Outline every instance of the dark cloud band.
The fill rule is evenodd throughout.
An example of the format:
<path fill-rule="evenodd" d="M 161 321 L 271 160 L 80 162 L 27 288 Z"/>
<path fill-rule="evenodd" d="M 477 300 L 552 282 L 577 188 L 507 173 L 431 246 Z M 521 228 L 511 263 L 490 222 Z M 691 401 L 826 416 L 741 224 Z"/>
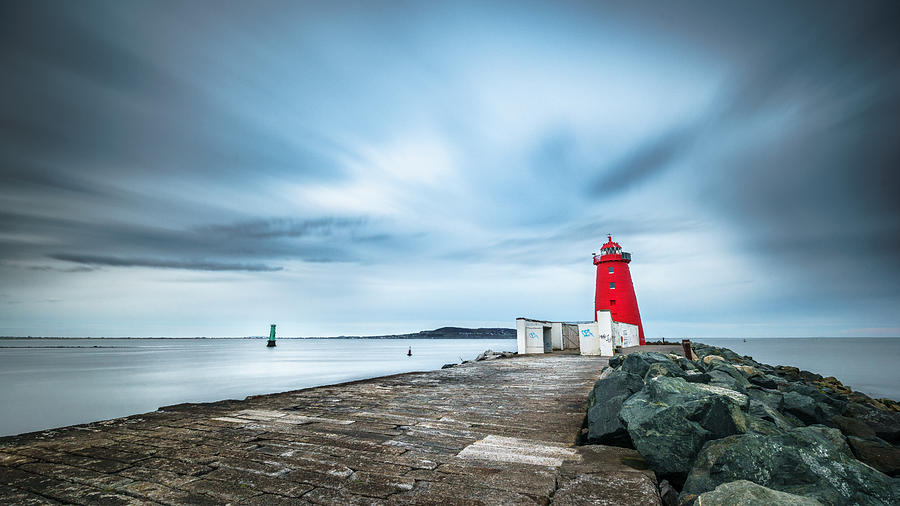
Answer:
<path fill-rule="evenodd" d="M 50 258 L 92 266 L 130 267 L 142 267 L 172 269 L 182 269 L 208 271 L 237 271 L 268 272 L 281 271 L 282 267 L 259 264 L 230 263 L 216 262 L 168 260 L 139 258 L 126 258 L 90 255 L 54 254 Z"/>

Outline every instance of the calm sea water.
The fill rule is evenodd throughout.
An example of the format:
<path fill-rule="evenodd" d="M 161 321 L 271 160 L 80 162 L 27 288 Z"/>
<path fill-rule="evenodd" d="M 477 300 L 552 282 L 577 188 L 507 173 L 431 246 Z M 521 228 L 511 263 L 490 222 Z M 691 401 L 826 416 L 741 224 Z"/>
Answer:
<path fill-rule="evenodd" d="M 279 340 L 276 349 L 266 349 L 264 340 L 198 339 L 77 339 L 0 340 L 0 435 L 8 435 L 153 411 L 161 406 L 185 402 L 203 402 L 277 392 L 411 371 L 434 370 L 444 364 L 472 358 L 485 349 L 516 351 L 515 339 L 483 340 Z M 728 348 L 770 365 L 790 365 L 837 378 L 854 389 L 876 397 L 900 398 L 900 338 L 864 339 L 720 339 L 705 338 L 697 341 Z M 406 357 L 407 348 L 412 347 L 413 357 Z"/>
<path fill-rule="evenodd" d="M 185 402 L 197 402 L 244 398 L 249 395 L 271 393 L 405 372 L 439 369 L 443 364 L 473 359 L 484 350 L 516 351 L 516 339 L 452 340 L 281 339 L 275 348 L 266 348 L 264 340 L 230 339 L 60 339 L 18 340 L 0 339 L 0 435 L 9 435 L 154 411 L 161 406 Z M 413 357 L 405 356 L 411 346 Z"/>
<path fill-rule="evenodd" d="M 698 342 L 730 349 L 741 355 L 749 355 L 759 362 L 772 365 L 790 365 L 826 376 L 833 376 L 852 389 L 877 398 L 889 398 L 900 401 L 900 338 L 755 338 L 739 339 L 717 338 L 697 338 Z"/>

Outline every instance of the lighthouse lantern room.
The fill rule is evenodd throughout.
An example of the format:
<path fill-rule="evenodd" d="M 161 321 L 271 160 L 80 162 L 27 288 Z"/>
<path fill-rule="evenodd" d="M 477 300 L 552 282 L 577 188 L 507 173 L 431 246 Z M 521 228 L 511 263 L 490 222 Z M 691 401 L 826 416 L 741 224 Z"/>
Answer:
<path fill-rule="evenodd" d="M 631 254 L 623 251 L 622 246 L 612 240 L 611 235 L 608 235 L 608 242 L 602 246 L 599 254 L 595 253 L 592 259 L 597 268 L 596 288 L 594 310 L 594 319 L 597 320 L 599 311 L 609 311 L 613 321 L 637 325 L 640 345 L 645 345 L 644 333 L 629 267 L 631 259 Z"/>

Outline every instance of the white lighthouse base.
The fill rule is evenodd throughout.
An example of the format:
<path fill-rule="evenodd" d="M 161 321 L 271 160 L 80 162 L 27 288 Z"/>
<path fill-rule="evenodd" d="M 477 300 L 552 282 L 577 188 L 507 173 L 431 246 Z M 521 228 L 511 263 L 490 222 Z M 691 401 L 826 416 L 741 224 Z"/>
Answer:
<path fill-rule="evenodd" d="M 611 320 L 610 311 L 600 309 L 597 313 L 597 320 L 601 321 L 607 318 L 610 318 L 614 346 L 629 347 L 640 345 L 639 336 L 639 328 L 637 325 Z"/>
<path fill-rule="evenodd" d="M 597 322 L 580 324 L 578 326 L 580 342 L 580 351 L 582 355 L 590 355 L 613 356 L 613 347 L 612 320 L 611 319 L 601 320 Z"/>

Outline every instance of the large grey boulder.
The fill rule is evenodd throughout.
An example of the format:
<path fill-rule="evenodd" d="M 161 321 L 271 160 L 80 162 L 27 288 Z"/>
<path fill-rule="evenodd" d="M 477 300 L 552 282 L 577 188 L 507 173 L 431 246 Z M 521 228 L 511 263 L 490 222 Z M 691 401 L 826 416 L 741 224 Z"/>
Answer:
<path fill-rule="evenodd" d="M 748 398 L 740 393 L 707 385 L 689 383 L 683 379 L 661 376 L 645 382 L 643 389 L 629 398 L 623 405 L 619 416 L 626 428 L 635 448 L 644 456 L 658 475 L 677 485 L 681 484 L 691 467 L 693 459 L 707 441 L 746 431 L 746 423 L 742 408 L 746 406 Z"/>
<path fill-rule="evenodd" d="M 840 416 L 834 416 L 831 420 L 836 428 L 837 428 L 846 436 L 854 436 L 859 438 L 871 440 L 877 437 L 875 431 L 868 425 L 864 422 L 855 418 Z"/>
<path fill-rule="evenodd" d="M 699 454 L 682 490 L 682 499 L 714 490 L 719 485 L 737 480 L 748 480 L 771 489 L 814 498 L 826 505 L 861 504 L 897 504 L 900 481 L 894 480 L 855 459 L 841 433 L 836 429 L 817 425 L 797 428 L 778 435 L 747 434 L 731 436 L 707 443 Z"/>
<path fill-rule="evenodd" d="M 676 362 L 670 361 L 658 362 L 651 364 L 644 376 L 645 381 L 659 376 L 682 377 L 682 378 L 688 375 Z"/>
<path fill-rule="evenodd" d="M 507 351 L 499 352 L 495 352 L 489 349 L 479 355 L 474 361 L 494 360 L 502 358 L 509 358 L 514 356 L 517 354 L 514 352 L 505 352 Z"/>
<path fill-rule="evenodd" d="M 754 386 L 747 389 L 747 394 L 752 400 L 760 402 L 767 405 L 772 408 L 779 411 L 783 409 L 783 394 L 777 391 Z"/>
<path fill-rule="evenodd" d="M 622 369 L 604 368 L 588 396 L 588 410 L 596 405 L 601 404 L 606 400 L 615 396 L 625 394 L 630 395 L 638 391 L 642 388 L 644 383 L 642 378 L 636 375 L 622 371 Z"/>
<path fill-rule="evenodd" d="M 656 362 L 651 365 L 644 377 L 644 381 L 660 376 L 679 377 L 691 383 L 709 383 L 711 379 L 709 375 L 700 371 L 695 369 L 689 370 L 685 370 L 675 361 L 670 361 L 666 362 Z"/>
<path fill-rule="evenodd" d="M 770 489 L 746 480 L 738 480 L 720 485 L 714 490 L 700 495 L 695 503 L 704 506 L 770 506 L 774 505 L 785 506 L 821 506 L 820 502 L 812 498 L 791 494 Z"/>
<path fill-rule="evenodd" d="M 896 445 L 900 444 L 900 412 L 884 410 L 856 403 L 850 403 L 845 408 L 843 412 L 844 416 L 851 417 L 862 421 L 872 429 L 878 437 L 892 444 Z"/>
<path fill-rule="evenodd" d="M 747 394 L 751 400 L 749 413 L 772 422 L 781 428 L 786 429 L 807 425 L 806 423 L 794 416 L 784 411 L 784 401 L 783 394 L 777 391 L 754 386 L 747 389 Z M 764 405 L 764 408 L 758 404 Z"/>
<path fill-rule="evenodd" d="M 709 355 L 716 355 L 733 362 L 743 362 L 743 358 L 736 353 L 726 348 L 720 348 L 702 344 L 703 343 L 692 343 L 692 347 L 694 351 L 701 359 Z"/>
<path fill-rule="evenodd" d="M 609 367 L 615 368 L 619 368 L 622 364 L 625 358 L 625 355 L 619 354 L 617 354 L 610 358 L 608 362 L 609 363 Z"/>
<path fill-rule="evenodd" d="M 900 449 L 881 440 L 876 438 L 872 439 L 866 439 L 850 436 L 847 439 L 853 453 L 857 459 L 886 474 L 895 478 L 900 477 Z"/>
<path fill-rule="evenodd" d="M 693 383 L 710 383 L 711 377 L 707 374 L 699 371 L 692 370 L 686 371 L 686 375 L 682 378 L 687 381 Z"/>
<path fill-rule="evenodd" d="M 642 378 L 646 375 L 651 365 L 655 363 L 670 363 L 671 361 L 667 356 L 656 352 L 647 352 L 645 353 L 634 353 L 627 355 L 622 363 L 621 368 L 623 371 L 638 375 Z"/>
<path fill-rule="evenodd" d="M 644 383 L 640 376 L 611 368 L 603 371 L 601 379 L 596 382 L 588 400 L 588 428 L 587 441 L 591 444 L 603 444 L 616 446 L 631 447 L 631 440 L 625 427 L 619 418 L 619 412 L 625 400 L 642 388 Z"/>
<path fill-rule="evenodd" d="M 768 374 L 756 374 L 758 375 L 753 375 L 748 378 L 748 381 L 753 384 L 767 389 L 776 389 L 780 383 L 784 385 L 785 381 L 775 376 Z"/>
<path fill-rule="evenodd" d="M 783 396 L 783 406 L 782 411 L 796 417 L 806 424 L 821 424 L 834 425 L 832 418 L 838 414 L 832 407 L 809 396 L 793 391 L 788 391 Z"/>
<path fill-rule="evenodd" d="M 679 357 L 675 360 L 683 370 L 688 371 L 699 371 L 699 368 L 695 362 L 687 359 L 683 357 Z"/>
<path fill-rule="evenodd" d="M 644 375 L 644 381 L 659 376 L 671 376 L 677 378 L 682 378 L 688 374 L 681 367 L 681 366 L 670 360 L 665 362 L 656 362 L 650 365 L 650 367 Z"/>
<path fill-rule="evenodd" d="M 742 372 L 728 364 L 712 362 L 705 372 L 710 376 L 710 384 L 721 386 L 744 393 L 750 385 L 750 383 Z"/>
<path fill-rule="evenodd" d="M 796 392 L 811 397 L 817 402 L 825 406 L 835 414 L 839 414 L 844 410 L 848 403 L 847 401 L 842 399 L 837 396 L 831 396 L 821 391 L 814 386 L 803 383 L 793 383 L 783 387 L 786 392 Z"/>
<path fill-rule="evenodd" d="M 784 429 L 780 427 L 770 420 L 751 414 L 745 416 L 747 424 L 747 433 L 756 433 L 768 435 L 774 435 L 783 433 Z"/>
<path fill-rule="evenodd" d="M 729 389 L 715 385 L 701 384 L 695 384 L 694 387 L 701 390 L 712 394 L 725 396 L 730 398 L 739 406 L 742 411 L 746 412 L 749 407 L 749 397 L 742 393 Z"/>
<path fill-rule="evenodd" d="M 751 398 L 749 405 L 748 414 L 757 417 L 762 420 L 770 423 L 782 431 L 791 429 L 803 425 L 799 423 L 795 423 L 790 419 L 769 405 Z"/>

